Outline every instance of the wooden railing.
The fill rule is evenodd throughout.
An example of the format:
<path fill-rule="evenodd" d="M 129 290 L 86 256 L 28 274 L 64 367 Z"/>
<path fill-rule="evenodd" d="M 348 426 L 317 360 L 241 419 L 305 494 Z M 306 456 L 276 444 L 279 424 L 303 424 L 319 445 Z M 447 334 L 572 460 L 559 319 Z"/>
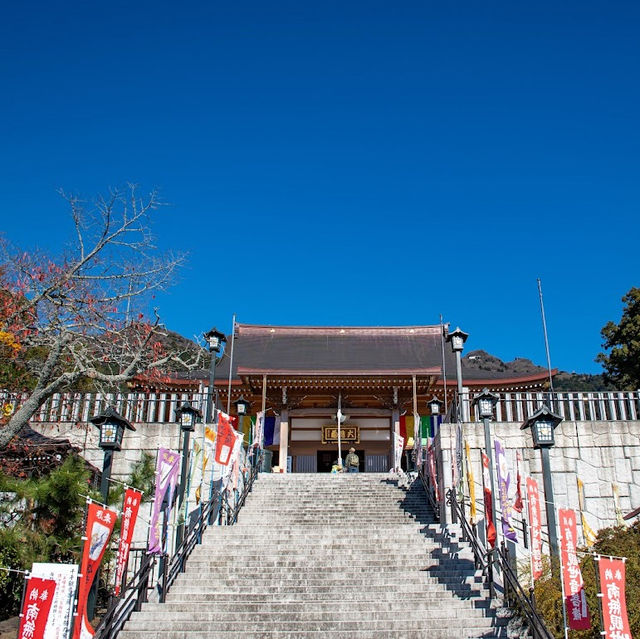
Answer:
<path fill-rule="evenodd" d="M 113 406 L 122 416 L 134 423 L 161 423 L 176 422 L 176 410 L 185 400 L 204 411 L 207 395 L 203 390 L 183 393 L 142 392 L 122 393 L 69 393 L 55 394 L 43 404 L 30 421 L 37 423 L 69 423 L 86 422 L 109 406 Z M 568 421 L 632 421 L 640 419 L 640 391 L 608 391 L 603 392 L 508 392 L 498 393 L 500 398 L 496 406 L 495 420 L 499 422 L 511 422 L 522 423 L 543 404 L 547 404 L 552 410 Z M 477 392 L 472 391 L 461 394 L 463 421 L 480 421 L 475 414 L 474 398 Z M 0 406 L 9 412 L 19 406 L 28 396 L 0 391 Z"/>

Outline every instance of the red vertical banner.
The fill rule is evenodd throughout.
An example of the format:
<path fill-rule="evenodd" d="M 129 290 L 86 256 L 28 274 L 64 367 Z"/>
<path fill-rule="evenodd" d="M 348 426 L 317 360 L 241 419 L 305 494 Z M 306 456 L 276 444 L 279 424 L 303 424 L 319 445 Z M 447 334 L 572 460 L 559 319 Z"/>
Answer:
<path fill-rule="evenodd" d="M 599 566 L 600 587 L 601 591 L 604 634 L 608 639 L 631 639 L 631 635 L 627 612 L 625 589 L 625 565 L 624 560 L 601 557 L 598 562 Z"/>
<path fill-rule="evenodd" d="M 47 621 L 56 587 L 56 580 L 34 577 L 27 577 L 28 580 L 23 605 L 18 636 L 19 639 L 43 639 Z"/>
<path fill-rule="evenodd" d="M 229 416 L 222 412 L 218 412 L 218 422 L 215 453 L 215 461 L 222 465 L 228 465 L 235 445 L 236 435 L 231 425 Z"/>
<path fill-rule="evenodd" d="M 542 548 L 541 525 L 541 511 L 539 497 L 539 488 L 536 480 L 527 476 L 526 485 L 529 520 L 530 540 L 532 577 L 534 581 L 538 579 L 542 576 Z"/>
<path fill-rule="evenodd" d="M 496 531 L 495 524 L 493 521 L 493 497 L 491 487 L 489 457 L 482 452 L 483 480 L 484 504 L 487 540 L 491 547 L 495 547 L 496 541 Z"/>
<path fill-rule="evenodd" d="M 120 593 L 122 581 L 126 570 L 131 542 L 136 521 L 142 497 L 142 493 L 132 488 L 127 488 L 124 494 L 120 537 L 117 557 L 115 587 L 114 592 L 117 597 Z"/>
<path fill-rule="evenodd" d="M 559 514 L 561 538 L 561 554 L 565 604 L 568 625 L 571 630 L 588 630 L 591 626 L 583 580 L 576 552 L 577 527 L 575 510 L 570 509 L 560 509 Z"/>
<path fill-rule="evenodd" d="M 78 590 L 78 605 L 76 622 L 74 626 L 73 639 L 93 637 L 95 632 L 86 616 L 87 598 L 105 551 L 117 518 L 116 512 L 91 501 L 88 508 L 84 547 L 81 565 L 81 572 Z"/>

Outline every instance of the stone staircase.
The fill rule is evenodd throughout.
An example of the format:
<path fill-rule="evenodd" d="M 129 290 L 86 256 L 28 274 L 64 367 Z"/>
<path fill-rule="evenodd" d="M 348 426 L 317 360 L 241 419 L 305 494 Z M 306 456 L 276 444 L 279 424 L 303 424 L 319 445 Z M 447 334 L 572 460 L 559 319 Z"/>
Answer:
<path fill-rule="evenodd" d="M 506 637 L 506 619 L 496 616 L 466 544 L 460 542 L 458 527 L 436 525 L 419 481 L 402 490 L 389 474 L 293 475 L 261 474 L 235 526 L 209 528 L 167 596 L 166 604 L 148 603 L 128 621 L 119 639 L 305 638 L 309 637 L 403 639 L 457 639 Z"/>

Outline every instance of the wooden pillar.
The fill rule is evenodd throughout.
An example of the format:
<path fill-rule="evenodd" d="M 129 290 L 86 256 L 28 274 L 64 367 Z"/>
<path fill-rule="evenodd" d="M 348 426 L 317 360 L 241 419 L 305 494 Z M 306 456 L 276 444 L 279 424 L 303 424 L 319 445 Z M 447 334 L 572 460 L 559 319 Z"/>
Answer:
<path fill-rule="evenodd" d="M 400 431 L 400 419 L 399 408 L 395 405 L 392 410 L 392 429 L 390 447 L 390 461 L 389 468 L 393 468 L 395 459 L 395 435 L 399 435 Z"/>
<path fill-rule="evenodd" d="M 279 455 L 279 465 L 282 473 L 286 473 L 287 471 L 288 443 L 289 423 L 288 409 L 283 409 L 281 415 L 280 432 Z"/>

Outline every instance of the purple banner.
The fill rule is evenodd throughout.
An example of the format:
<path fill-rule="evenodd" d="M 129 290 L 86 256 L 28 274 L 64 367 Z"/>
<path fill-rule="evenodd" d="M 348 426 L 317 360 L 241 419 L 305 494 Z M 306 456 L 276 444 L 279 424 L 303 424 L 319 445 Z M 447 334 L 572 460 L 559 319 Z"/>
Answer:
<path fill-rule="evenodd" d="M 162 534 L 160 528 L 160 516 L 165 496 L 169 490 L 168 505 L 164 516 L 168 519 L 170 512 L 173 493 L 177 483 L 180 457 L 179 453 L 162 447 L 158 451 L 156 470 L 156 486 L 151 518 L 148 551 L 151 554 L 161 554 L 163 550 Z"/>
<path fill-rule="evenodd" d="M 495 439 L 495 449 L 497 474 L 499 489 L 499 497 L 502 515 L 502 529 L 504 537 L 512 541 L 517 542 L 517 537 L 515 529 L 511 526 L 512 505 L 509 499 L 508 494 L 511 478 L 506 461 L 505 451 L 500 440 Z"/>

